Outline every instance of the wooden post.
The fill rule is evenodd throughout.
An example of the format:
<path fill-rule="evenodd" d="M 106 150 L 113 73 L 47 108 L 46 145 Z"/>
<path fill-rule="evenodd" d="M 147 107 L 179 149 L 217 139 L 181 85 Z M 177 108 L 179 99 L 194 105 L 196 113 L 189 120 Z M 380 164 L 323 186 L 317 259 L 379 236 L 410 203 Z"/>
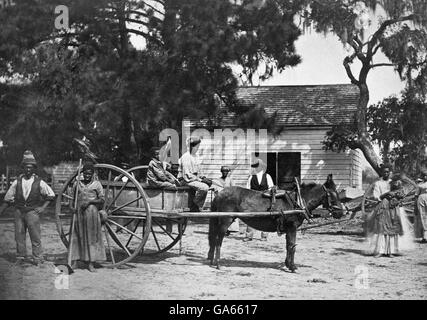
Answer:
<path fill-rule="evenodd" d="M 73 246 L 73 242 L 74 230 L 76 212 L 73 212 L 71 224 L 70 237 L 70 241 L 68 251 L 67 263 L 71 270 L 72 270 L 71 265 L 72 265 L 71 256 Z M 78 202 L 79 188 L 79 182 L 81 170 L 82 160 L 80 158 L 78 172 L 76 178 L 76 183 L 77 181 L 76 187 L 75 206 L 77 213 L 77 215 L 80 214 L 80 207 Z"/>

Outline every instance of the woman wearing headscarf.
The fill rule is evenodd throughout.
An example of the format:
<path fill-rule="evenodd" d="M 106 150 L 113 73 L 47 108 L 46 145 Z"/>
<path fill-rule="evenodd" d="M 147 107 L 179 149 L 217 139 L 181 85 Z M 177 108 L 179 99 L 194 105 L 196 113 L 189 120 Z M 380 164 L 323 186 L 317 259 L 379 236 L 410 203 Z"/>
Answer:
<path fill-rule="evenodd" d="M 402 182 L 399 180 L 395 180 L 390 183 L 390 190 L 380 196 L 380 202 L 375 210 L 372 233 L 376 236 L 375 248 L 373 254 L 391 257 L 394 255 L 399 254 L 399 236 L 403 236 L 403 229 L 400 214 L 400 202 L 405 196 L 402 189 Z"/>
<path fill-rule="evenodd" d="M 71 260 L 74 261 L 72 268 L 77 267 L 77 260 L 82 261 L 86 263 L 89 271 L 95 272 L 94 262 L 105 261 L 106 259 L 105 247 L 103 242 L 100 210 L 105 200 L 103 186 L 98 180 L 94 179 L 94 166 L 91 162 L 83 165 L 82 174 L 83 178 L 78 177 L 75 187 L 78 188 L 78 205 L 80 208 L 76 214 L 75 232 L 72 239 L 73 242 L 71 254 Z"/>

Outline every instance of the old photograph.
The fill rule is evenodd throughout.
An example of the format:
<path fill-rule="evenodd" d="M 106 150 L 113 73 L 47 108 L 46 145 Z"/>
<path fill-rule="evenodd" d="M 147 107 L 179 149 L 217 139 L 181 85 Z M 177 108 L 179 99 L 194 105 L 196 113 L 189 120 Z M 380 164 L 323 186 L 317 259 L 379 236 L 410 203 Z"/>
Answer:
<path fill-rule="evenodd" d="M 427 0 L 0 0 L 0 300 L 165 300 L 171 303 L 168 314 L 202 317 L 210 315 L 257 315 L 258 305 L 238 301 L 269 300 L 427 300 Z M 199 308 L 178 303 L 182 301 L 236 301 Z"/>

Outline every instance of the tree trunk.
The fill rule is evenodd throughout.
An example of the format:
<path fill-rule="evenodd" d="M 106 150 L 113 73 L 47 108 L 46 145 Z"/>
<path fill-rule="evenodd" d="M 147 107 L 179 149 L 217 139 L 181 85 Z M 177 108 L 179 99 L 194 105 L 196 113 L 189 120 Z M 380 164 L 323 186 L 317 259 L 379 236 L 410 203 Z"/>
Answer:
<path fill-rule="evenodd" d="M 357 142 L 352 149 L 360 149 L 368 162 L 376 172 L 380 175 L 380 169 L 381 159 L 377 154 L 374 149 L 367 130 L 366 119 L 366 112 L 368 107 L 369 99 L 369 90 L 365 80 L 364 82 L 358 84 L 360 94 L 357 108 L 357 112 L 356 116 L 358 135 L 359 137 Z"/>
<path fill-rule="evenodd" d="M 132 158 L 133 150 L 131 139 L 132 131 L 132 125 L 131 108 L 128 101 L 127 102 L 126 97 L 122 96 L 121 111 L 121 119 L 122 123 L 121 128 L 121 134 L 120 138 L 122 154 L 125 158 L 124 161 L 128 162 Z M 120 56 L 120 64 L 119 77 L 123 78 L 123 76 L 127 71 L 126 62 L 128 58 L 129 46 L 129 40 L 128 33 L 126 29 L 126 3 L 124 0 L 120 5 L 118 12 L 119 22 L 118 20 L 119 28 L 119 38 L 120 46 L 119 50 Z M 124 95 L 126 94 L 126 88 L 120 92 Z M 126 82 L 124 85 L 126 86 Z"/>

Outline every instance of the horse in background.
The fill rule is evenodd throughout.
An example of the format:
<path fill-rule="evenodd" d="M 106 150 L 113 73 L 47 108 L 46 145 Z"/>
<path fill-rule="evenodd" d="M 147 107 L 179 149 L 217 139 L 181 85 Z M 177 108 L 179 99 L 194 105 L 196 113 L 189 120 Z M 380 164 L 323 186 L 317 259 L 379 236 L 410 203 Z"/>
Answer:
<path fill-rule="evenodd" d="M 271 210 L 272 203 L 271 199 L 263 196 L 263 192 L 251 190 L 240 187 L 228 187 L 219 192 L 212 202 L 211 211 L 224 212 L 263 212 Z M 285 266 L 294 273 L 297 268 L 294 262 L 296 243 L 296 235 L 298 227 L 302 224 L 306 216 L 302 214 L 293 214 L 291 215 L 239 218 L 245 223 L 251 227 L 264 232 L 277 232 L 286 234 L 286 253 Z M 310 214 L 314 209 L 323 204 L 332 214 L 335 217 L 339 217 L 339 213 L 345 210 L 339 199 L 335 183 L 333 182 L 332 175 L 329 175 L 327 180 L 323 185 L 313 183 L 301 185 L 301 196 L 305 200 L 307 209 Z M 218 269 L 220 268 L 220 255 L 222 243 L 226 233 L 234 218 L 232 217 L 217 217 L 210 219 L 209 226 L 209 246 L 208 259 L 211 265 L 215 264 Z M 282 197 L 276 200 L 274 207 L 275 211 L 284 211 L 296 209 L 296 204 L 291 198 L 295 199 L 295 192 L 291 192 L 289 197 Z"/>

